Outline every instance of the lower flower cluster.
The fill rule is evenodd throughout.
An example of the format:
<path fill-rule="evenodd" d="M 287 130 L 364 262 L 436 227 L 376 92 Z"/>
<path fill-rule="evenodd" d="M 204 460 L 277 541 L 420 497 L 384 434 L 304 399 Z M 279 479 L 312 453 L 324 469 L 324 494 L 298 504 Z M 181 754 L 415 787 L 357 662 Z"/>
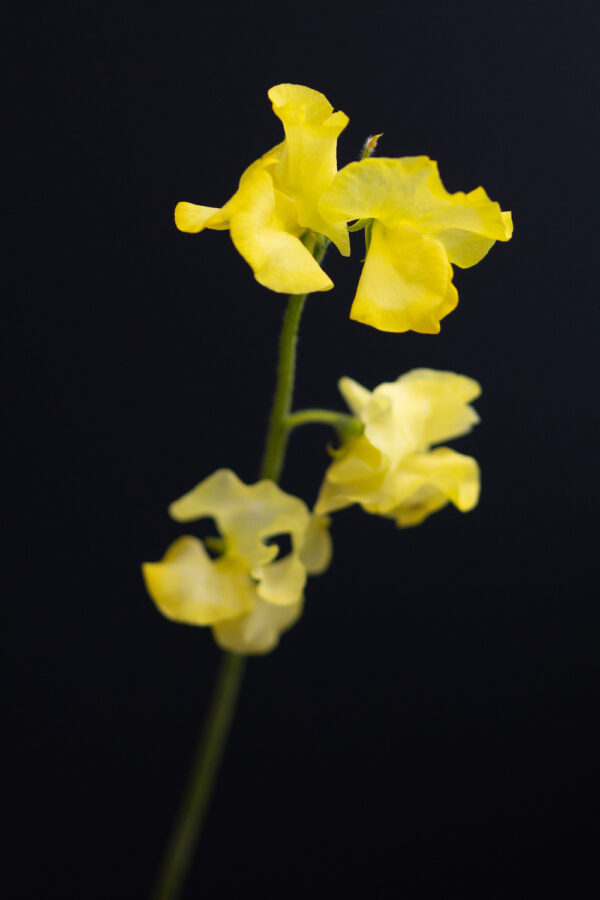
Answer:
<path fill-rule="evenodd" d="M 284 492 L 272 481 L 266 480 L 247 486 L 230 470 L 220 469 L 170 506 L 170 514 L 176 521 L 185 522 L 209 517 L 214 520 L 221 538 L 202 540 L 186 534 L 169 547 L 162 561 L 142 564 L 143 573 L 148 591 L 163 614 L 174 620 L 194 625 L 211 625 L 216 642 L 225 649 L 240 653 L 265 653 L 276 647 L 281 633 L 292 625 L 301 614 L 307 574 L 320 574 L 330 564 L 331 548 L 327 517 L 311 514 L 303 501 Z M 285 549 L 285 538 L 292 549 L 281 557 L 279 549 Z M 212 560 L 206 547 L 217 549 L 218 556 Z"/>
<path fill-rule="evenodd" d="M 367 512 L 391 518 L 401 527 L 416 525 L 450 502 L 463 513 L 474 508 L 479 498 L 480 471 L 474 459 L 437 444 L 465 434 L 480 420 L 470 404 L 481 392 L 475 380 L 451 372 L 417 369 L 369 391 L 350 378 L 340 379 L 340 390 L 356 419 L 357 427 L 338 449 L 331 451 L 334 459 L 327 469 L 313 513 L 300 498 L 289 495 L 269 479 L 247 486 L 229 469 L 218 470 L 170 506 L 170 515 L 180 523 L 213 518 L 220 537 L 182 536 L 171 545 L 161 561 L 142 564 L 147 589 L 161 612 L 170 619 L 189 624 L 211 626 L 216 642 L 225 649 L 242 654 L 265 654 L 277 645 L 280 635 L 301 616 L 307 576 L 321 574 L 329 565 L 332 553 L 328 514 L 357 503 Z"/>

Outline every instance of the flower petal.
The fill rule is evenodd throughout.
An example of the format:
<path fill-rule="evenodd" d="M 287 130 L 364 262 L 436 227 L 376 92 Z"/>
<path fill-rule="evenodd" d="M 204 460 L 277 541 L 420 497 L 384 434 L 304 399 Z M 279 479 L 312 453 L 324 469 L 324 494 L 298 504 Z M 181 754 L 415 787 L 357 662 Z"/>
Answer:
<path fill-rule="evenodd" d="M 212 562 L 199 539 L 189 536 L 182 536 L 169 547 L 162 561 L 155 563 L 143 563 L 142 570 L 148 592 L 162 613 L 170 619 L 196 625 L 209 625 L 244 613 L 252 609 L 256 599 L 256 591 L 246 571 L 228 561 Z"/>
<path fill-rule="evenodd" d="M 479 417 L 469 403 L 481 394 L 480 385 L 473 379 L 455 373 L 422 368 L 413 370 L 401 376 L 394 383 L 384 383 L 375 388 L 372 394 L 372 401 L 363 412 L 362 418 L 365 423 L 365 436 L 395 464 L 408 454 L 429 449 L 430 445 L 466 434 L 479 422 Z"/>
<path fill-rule="evenodd" d="M 371 392 L 367 389 L 351 378 L 344 376 L 338 382 L 338 387 L 344 399 L 348 406 L 355 415 L 360 416 L 371 399 Z"/>
<path fill-rule="evenodd" d="M 442 234 L 449 229 L 459 229 L 494 240 L 508 240 L 512 234 L 512 222 L 510 213 L 502 212 L 498 203 L 491 201 L 483 188 L 479 187 L 467 194 L 463 192 L 448 193 L 440 178 L 436 162 L 424 156 L 395 159 L 375 157 L 351 163 L 337 174 L 330 187 L 320 199 L 320 213 L 334 221 L 345 221 L 362 218 L 374 218 L 388 225 L 404 224 L 424 234 Z"/>
<path fill-rule="evenodd" d="M 330 185 L 337 171 L 336 152 L 337 137 L 349 122 L 348 117 L 342 112 L 333 113 L 333 108 L 324 95 L 307 87 L 291 84 L 280 84 L 270 89 L 268 95 L 272 102 L 274 111 L 283 123 L 286 136 L 284 152 L 275 176 L 283 191 L 295 200 L 299 225 L 330 237 L 343 255 L 349 255 L 350 249 L 348 233 L 344 223 L 331 223 L 325 220 L 319 211 L 318 202 L 322 194 Z"/>
<path fill-rule="evenodd" d="M 440 319 L 449 312 L 456 295 L 449 292 L 452 272 L 445 249 L 439 241 L 428 236 L 424 237 L 405 227 L 387 228 L 376 220 L 373 226 L 371 240 L 350 317 L 384 331 L 401 332 L 412 330 L 422 333 L 436 334 L 440 331 Z"/>
<path fill-rule="evenodd" d="M 264 566 L 256 566 L 251 575 L 258 580 L 257 591 L 261 598 L 275 605 L 289 605 L 297 603 L 302 595 L 306 580 L 307 573 L 297 554 L 292 552 L 285 557 Z"/>
<path fill-rule="evenodd" d="M 322 215 L 332 221 L 346 221 L 363 218 L 373 218 L 388 224 L 399 224 L 411 219 L 411 212 L 415 207 L 415 196 L 421 183 L 429 177 L 435 164 L 426 156 L 392 159 L 376 157 L 350 163 L 338 172 L 329 188 L 320 199 L 319 207 Z"/>
<path fill-rule="evenodd" d="M 495 245 L 495 240 L 464 230 L 453 228 L 436 232 L 436 237 L 445 246 L 450 262 L 462 268 L 468 268 L 478 263 L 489 251 Z"/>
<path fill-rule="evenodd" d="M 229 225 L 217 223 L 214 227 L 207 223 L 220 212 L 220 208 L 207 207 L 185 202 L 179 202 L 176 206 L 174 215 L 176 227 L 182 232 L 193 233 L 197 233 L 201 231 L 206 227 L 213 227 L 217 230 L 225 230 Z"/>
<path fill-rule="evenodd" d="M 232 239 L 236 247 L 252 268 L 257 281 L 266 287 L 278 292 L 295 294 L 332 289 L 333 283 L 299 239 L 302 229 L 293 221 L 290 201 L 275 188 L 271 175 L 265 169 L 256 169 L 243 180 L 237 193 L 235 206 L 231 209 L 230 229 Z"/>
<path fill-rule="evenodd" d="M 253 485 L 245 485 L 231 470 L 220 469 L 200 483 L 191 491 L 170 505 L 169 510 L 172 517 L 178 521 L 185 522 L 205 517 L 213 517 L 227 543 L 227 553 L 244 560 L 250 568 L 267 564 L 278 554 L 277 546 L 267 546 L 263 540 L 278 534 L 289 533 L 301 542 L 309 522 L 309 512 L 303 501 L 284 492 L 270 480 L 262 480 Z"/>
<path fill-rule="evenodd" d="M 259 598 L 251 612 L 237 618 L 221 622 L 212 629 L 216 641 L 223 649 L 242 654 L 263 654 L 275 648 L 282 632 L 290 628 L 298 619 L 302 612 L 302 600 L 290 606 L 276 606 Z"/>
<path fill-rule="evenodd" d="M 300 559 L 308 574 L 313 575 L 322 574 L 330 565 L 332 554 L 332 543 L 329 529 L 330 523 L 329 516 L 311 515 L 310 520 L 300 552 Z"/>
<path fill-rule="evenodd" d="M 441 447 L 427 453 L 414 455 L 403 462 L 402 471 L 390 475 L 390 492 L 401 501 L 389 514 L 401 526 L 416 525 L 450 501 L 462 512 L 470 511 L 477 505 L 480 489 L 480 476 L 478 464 L 472 457 L 457 453 L 449 448 Z M 406 490 L 406 476 L 418 477 L 421 481 L 419 487 L 409 493 Z"/>
<path fill-rule="evenodd" d="M 240 179 L 238 189 L 222 208 L 216 208 L 185 202 L 179 202 L 175 209 L 175 223 L 179 230 L 192 233 L 197 233 L 206 227 L 216 230 L 225 230 L 229 228 L 230 215 L 243 204 L 243 194 L 240 198 L 240 188 L 256 171 L 271 170 L 279 163 L 283 150 L 283 143 L 275 147 L 256 160 L 245 170 Z"/>
<path fill-rule="evenodd" d="M 435 170 L 421 187 L 417 197 L 422 211 L 420 215 L 415 212 L 415 221 L 419 223 L 419 229 L 427 233 L 440 233 L 440 237 L 446 229 L 458 229 L 494 240 L 506 241 L 510 239 L 513 231 L 511 212 L 503 212 L 498 203 L 491 200 L 482 186 L 467 193 L 462 192 L 448 193 L 442 183 L 435 163 Z"/>
<path fill-rule="evenodd" d="M 381 487 L 384 483 L 388 467 L 388 459 L 363 436 L 350 440 L 342 449 L 328 468 L 315 505 L 315 513 L 322 514 L 335 511 L 364 500 L 373 500 L 379 497 Z"/>

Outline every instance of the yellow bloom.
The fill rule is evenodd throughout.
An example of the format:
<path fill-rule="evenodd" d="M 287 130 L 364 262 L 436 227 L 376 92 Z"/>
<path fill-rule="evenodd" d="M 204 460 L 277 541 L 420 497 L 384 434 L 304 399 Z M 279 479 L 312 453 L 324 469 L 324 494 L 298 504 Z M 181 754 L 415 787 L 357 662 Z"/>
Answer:
<path fill-rule="evenodd" d="M 481 260 L 497 240 L 506 241 L 512 236 L 511 214 L 489 199 L 484 189 L 480 187 L 468 193 L 448 193 L 441 182 L 436 162 L 424 156 L 397 159 L 371 158 L 349 164 L 337 174 L 328 190 L 322 195 L 319 206 L 322 216 L 333 223 L 342 224 L 354 219 L 369 219 L 370 242 L 350 317 L 384 331 L 434 333 L 440 332 L 440 320 L 457 306 L 458 296 L 452 281 L 452 263 L 462 267 L 470 267 Z"/>
<path fill-rule="evenodd" d="M 461 511 L 469 511 L 477 504 L 480 484 L 478 465 L 474 459 L 444 447 L 430 448 L 435 444 L 467 433 L 480 420 L 469 403 L 480 394 L 480 385 L 472 379 L 449 372 L 441 372 L 428 369 L 414 369 L 391 383 L 383 383 L 371 392 L 349 378 L 341 378 L 339 387 L 348 405 L 364 425 L 364 434 L 352 439 L 339 450 L 327 471 L 315 508 L 317 514 L 331 512 L 358 502 L 366 511 L 393 518 L 400 527 L 419 524 L 430 514 L 451 502 Z"/>
<path fill-rule="evenodd" d="M 222 208 L 205 207 L 185 202 L 178 203 L 175 210 L 175 223 L 180 230 L 195 233 L 207 228 L 219 230 L 229 229 L 234 245 L 252 268 L 256 279 L 270 290 L 286 293 L 301 293 L 327 290 L 334 286 L 300 239 L 310 230 L 329 237 L 344 255 L 349 255 L 349 240 L 345 222 L 331 223 L 323 219 L 318 208 L 319 197 L 330 185 L 337 171 L 336 156 L 337 138 L 349 120 L 343 112 L 333 113 L 333 108 L 321 93 L 300 85 L 280 84 L 268 91 L 275 113 L 284 124 L 285 140 L 252 164 L 242 175 L 237 192 Z"/>
<path fill-rule="evenodd" d="M 238 653 L 264 653 L 274 648 L 281 633 L 292 625 L 301 614 L 306 575 L 322 573 L 330 563 L 331 549 L 327 518 L 311 515 L 303 501 L 284 492 L 270 480 L 247 486 L 230 470 L 222 469 L 214 473 L 169 507 L 172 518 L 182 522 L 208 517 L 213 518 L 222 537 L 224 553 L 215 560 L 210 558 L 202 541 L 193 536 L 183 536 L 172 544 L 160 562 L 142 564 L 142 569 L 148 592 L 166 617 L 189 624 L 212 626 L 217 644 Z M 288 534 L 292 551 L 277 560 L 280 548 L 276 540 Z"/>

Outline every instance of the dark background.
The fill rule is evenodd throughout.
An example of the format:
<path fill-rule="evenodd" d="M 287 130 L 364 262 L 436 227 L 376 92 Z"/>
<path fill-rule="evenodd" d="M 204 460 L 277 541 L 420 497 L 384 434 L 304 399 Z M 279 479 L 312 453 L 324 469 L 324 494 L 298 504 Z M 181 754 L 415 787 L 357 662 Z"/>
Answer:
<path fill-rule="evenodd" d="M 597 434 L 598 18 L 588 3 L 400 3 L 392 5 L 298 4 L 52 4 L 28 12 L 6 32 L 14 57 L 7 81 L 15 123 L 8 136 L 19 152 L 4 177 L 16 200 L 7 217 L 16 244 L 8 263 L 17 275 L 6 299 L 5 337 L 13 354 L 6 394 L 15 462 L 4 474 L 18 501 L 8 523 L 16 568 L 7 588 L 5 744 L 14 751 L 7 775 L 7 820 L 16 837 L 14 898 L 145 898 L 177 806 L 219 656 L 208 631 L 170 624 L 157 613 L 142 585 L 138 563 L 159 558 L 182 529 L 167 517 L 167 504 L 217 468 L 229 465 L 247 482 L 256 479 L 274 376 L 275 348 L 285 298 L 260 288 L 225 233 L 179 234 L 172 223 L 173 204 L 182 199 L 218 206 L 230 196 L 243 169 L 282 136 L 265 91 L 283 80 L 314 86 L 351 117 L 339 143 L 339 166 L 355 158 L 366 135 L 383 130 L 379 155 L 427 154 L 436 159 L 449 191 L 482 186 L 515 216 L 515 236 L 471 270 L 455 272 L 461 302 L 436 336 L 382 334 L 347 319 L 361 259 L 360 237 L 348 262 L 331 250 L 325 263 L 336 289 L 310 298 L 302 325 L 296 404 L 343 408 L 335 382 L 344 373 L 371 387 L 416 366 L 452 369 L 480 380 L 482 425 L 452 446 L 477 457 L 484 473 L 481 505 L 467 516 L 448 508 L 412 531 L 353 509 L 335 515 L 335 564 L 308 587 L 305 615 L 272 655 L 251 661 L 213 809 L 185 897 L 236 897 L 253 888 L 266 897 L 369 897 L 589 898 L 598 896 L 598 777 L 599 619 L 596 580 Z M 282 486 L 312 503 L 327 460 L 324 429 L 316 427 L 293 436 Z"/>

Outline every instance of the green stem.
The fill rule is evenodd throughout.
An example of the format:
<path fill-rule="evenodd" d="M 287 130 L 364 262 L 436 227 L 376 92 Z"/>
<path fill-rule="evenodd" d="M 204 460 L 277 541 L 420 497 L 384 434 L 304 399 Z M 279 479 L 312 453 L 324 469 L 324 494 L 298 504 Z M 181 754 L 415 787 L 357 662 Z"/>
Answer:
<path fill-rule="evenodd" d="M 324 424 L 329 425 L 336 429 L 340 438 L 344 442 L 364 431 L 364 426 L 355 416 L 324 409 L 306 409 L 289 414 L 284 422 L 288 430 L 307 424 Z"/>
<path fill-rule="evenodd" d="M 179 895 L 191 865 L 195 848 L 215 785 L 215 781 L 233 718 L 245 666 L 245 657 L 224 651 L 221 661 L 213 694 L 181 807 L 171 835 L 152 896 L 152 900 L 175 900 Z"/>
<path fill-rule="evenodd" d="M 278 482 L 283 466 L 289 430 L 287 423 L 292 403 L 295 375 L 297 339 L 298 329 L 307 294 L 301 295 L 290 295 L 280 335 L 276 388 L 270 417 L 261 470 L 261 478 Z M 320 264 L 330 241 L 323 240 L 312 249 L 314 257 Z"/>
<path fill-rule="evenodd" d="M 307 294 L 290 296 L 284 318 L 280 338 L 276 389 L 270 417 L 266 442 L 261 469 L 261 478 L 278 481 L 284 461 L 288 432 L 285 421 L 290 411 L 293 393 L 296 357 L 297 332 Z"/>
<path fill-rule="evenodd" d="M 334 427 L 354 418 L 350 415 L 324 409 L 311 408 L 297 411 L 287 416 L 285 423 L 288 429 L 300 426 L 306 424 L 315 423 L 328 424 Z"/>

